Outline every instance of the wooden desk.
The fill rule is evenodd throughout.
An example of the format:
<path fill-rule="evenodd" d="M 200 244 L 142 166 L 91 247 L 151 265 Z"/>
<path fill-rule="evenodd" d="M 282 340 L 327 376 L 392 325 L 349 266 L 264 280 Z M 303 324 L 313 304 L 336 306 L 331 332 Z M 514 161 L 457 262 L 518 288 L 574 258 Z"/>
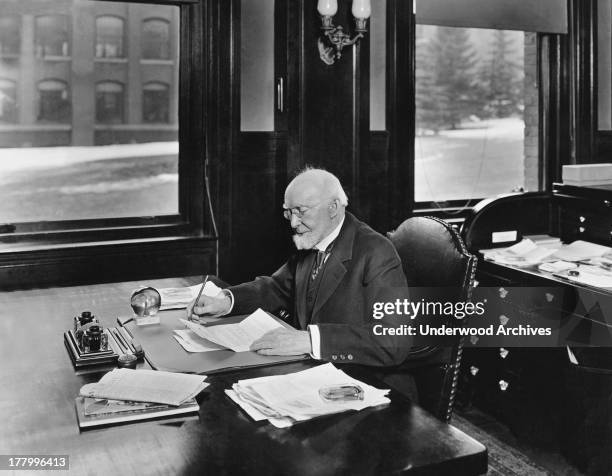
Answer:
<path fill-rule="evenodd" d="M 484 446 L 451 426 L 440 422 L 419 407 L 391 392 L 391 405 L 356 413 L 339 415 L 299 424 L 289 429 L 276 429 L 270 424 L 256 424 L 222 393 L 239 379 L 301 370 L 314 363 L 304 362 L 247 370 L 208 377 L 212 385 L 199 396 L 200 418 L 178 423 L 146 422 L 79 433 L 74 408 L 74 398 L 82 385 L 100 379 L 101 371 L 76 374 L 63 344 L 62 332 L 71 326 L 73 316 L 84 310 L 90 310 L 109 325 L 117 315 L 129 312 L 128 297 L 138 283 L 121 283 L 89 286 L 8 292 L 0 295 L 0 356 L 2 363 L 0 374 L 0 447 L 3 454 L 69 454 L 71 474 L 208 474 L 212 475 L 227 474 L 373 474 L 400 473 L 414 475 L 475 475 L 487 472 L 487 454 Z M 147 283 L 159 287 L 192 284 L 188 279 L 154 281 Z M 366 368 L 353 367 L 350 372 L 359 378 L 368 379 Z"/>

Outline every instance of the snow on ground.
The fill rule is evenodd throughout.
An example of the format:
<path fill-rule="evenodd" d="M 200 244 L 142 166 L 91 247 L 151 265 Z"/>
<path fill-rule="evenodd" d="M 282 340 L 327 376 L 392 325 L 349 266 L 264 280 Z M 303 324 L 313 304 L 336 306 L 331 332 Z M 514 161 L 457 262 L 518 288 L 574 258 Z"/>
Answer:
<path fill-rule="evenodd" d="M 97 146 L 36 147 L 28 148 L 0 148 L 0 172 L 12 172 L 36 168 L 52 168 L 71 165 L 85 162 L 126 158 L 178 155 L 179 147 L 177 140 L 172 142 L 155 142 L 139 144 L 128 144 Z"/>

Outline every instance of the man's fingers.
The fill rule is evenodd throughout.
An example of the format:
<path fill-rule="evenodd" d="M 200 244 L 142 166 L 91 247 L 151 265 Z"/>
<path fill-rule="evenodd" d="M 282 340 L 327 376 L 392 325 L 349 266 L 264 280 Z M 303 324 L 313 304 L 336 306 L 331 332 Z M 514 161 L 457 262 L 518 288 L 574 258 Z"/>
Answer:
<path fill-rule="evenodd" d="M 268 355 L 266 356 L 273 355 L 281 355 L 279 354 L 274 352 L 270 349 L 260 349 L 255 351 L 260 355 Z"/>
<path fill-rule="evenodd" d="M 267 339 L 263 337 L 253 342 L 250 347 L 250 350 L 255 351 L 257 351 L 263 349 L 268 349 L 272 347 L 272 342 L 271 342 Z"/>

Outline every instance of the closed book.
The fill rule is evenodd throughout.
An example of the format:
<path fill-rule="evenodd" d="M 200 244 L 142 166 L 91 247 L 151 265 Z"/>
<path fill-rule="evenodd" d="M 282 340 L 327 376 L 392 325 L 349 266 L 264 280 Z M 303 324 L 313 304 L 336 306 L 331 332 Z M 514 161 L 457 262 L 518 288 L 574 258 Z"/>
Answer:
<path fill-rule="evenodd" d="M 99 399 L 79 396 L 75 400 L 75 404 L 79 428 L 83 429 L 114 425 L 140 421 L 181 417 L 182 418 L 199 414 L 199 405 L 195 399 L 191 399 L 178 406 L 153 403 L 134 402 Z"/>

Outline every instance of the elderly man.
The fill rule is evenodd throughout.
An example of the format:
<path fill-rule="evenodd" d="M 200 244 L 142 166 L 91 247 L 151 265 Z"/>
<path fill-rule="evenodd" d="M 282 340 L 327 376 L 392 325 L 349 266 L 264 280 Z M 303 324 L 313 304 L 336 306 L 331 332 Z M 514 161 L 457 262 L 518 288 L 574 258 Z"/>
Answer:
<path fill-rule="evenodd" d="M 251 313 L 259 307 L 277 315 L 282 309 L 289 312 L 290 322 L 297 330 L 281 329 L 271 331 L 253 344 L 251 349 L 266 355 L 287 355 L 310 354 L 316 359 L 384 366 L 400 364 L 405 358 L 410 347 L 406 337 L 374 335 L 373 326 L 382 322 L 373 318 L 372 310 L 374 302 L 384 302 L 405 295 L 406 282 L 398 255 L 390 242 L 345 210 L 348 201 L 339 181 L 333 174 L 320 169 L 308 169 L 296 177 L 287 187 L 284 198 L 284 216 L 290 223 L 297 252 L 272 276 L 258 277 L 254 281 L 230 287 L 214 298 L 202 296 L 197 303 L 192 302 L 187 311 L 189 316 L 219 316 Z M 392 318 L 386 318 L 387 323 L 396 326 L 400 324 L 399 320 L 389 322 Z"/>

